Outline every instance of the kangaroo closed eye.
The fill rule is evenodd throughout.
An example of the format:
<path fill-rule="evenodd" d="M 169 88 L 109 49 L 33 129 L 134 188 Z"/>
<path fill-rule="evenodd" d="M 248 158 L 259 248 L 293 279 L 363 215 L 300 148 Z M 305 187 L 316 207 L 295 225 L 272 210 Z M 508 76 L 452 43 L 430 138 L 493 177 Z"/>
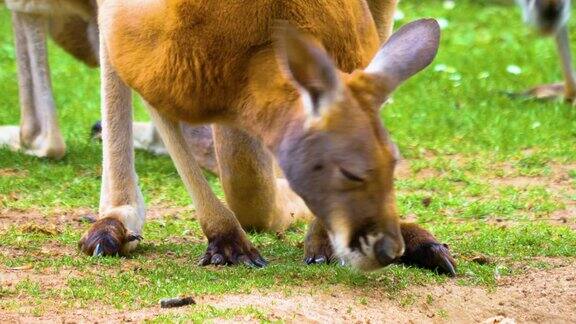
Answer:
<path fill-rule="evenodd" d="M 358 182 L 362 182 L 366 181 L 362 177 L 355 174 L 343 168 L 340 168 L 341 173 L 348 179 L 352 181 Z"/>

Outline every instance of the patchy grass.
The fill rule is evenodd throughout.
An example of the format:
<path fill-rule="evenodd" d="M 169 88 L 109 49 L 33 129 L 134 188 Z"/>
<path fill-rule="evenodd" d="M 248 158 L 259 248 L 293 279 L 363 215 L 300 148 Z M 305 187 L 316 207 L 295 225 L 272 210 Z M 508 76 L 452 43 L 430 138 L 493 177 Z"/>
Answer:
<path fill-rule="evenodd" d="M 404 1 L 400 5 L 406 16 L 400 24 L 425 15 L 447 20 L 439 55 L 432 67 L 400 89 L 381 115 L 409 164 L 397 180 L 399 210 L 405 217 L 423 224 L 450 245 L 459 262 L 457 284 L 469 286 L 495 287 L 500 277 L 554 266 L 550 260 L 576 258 L 575 208 L 576 193 L 576 109 L 560 102 L 532 102 L 511 100 L 503 92 L 520 90 L 533 85 L 562 79 L 553 44 L 549 39 L 536 39 L 523 25 L 515 7 L 475 1 L 458 1 L 455 10 L 445 10 L 440 1 Z M 159 299 L 185 294 L 212 295 L 258 291 L 281 291 L 288 294 L 308 286 L 321 291 L 343 286 L 360 291 L 383 290 L 389 297 L 417 284 L 441 285 L 449 280 L 426 271 L 395 265 L 374 273 L 365 274 L 337 266 L 304 266 L 302 262 L 302 242 L 306 224 L 297 225 L 280 238 L 270 234 L 251 234 L 252 240 L 270 262 L 267 268 L 259 270 L 244 268 L 200 268 L 195 263 L 207 246 L 190 207 L 176 213 L 163 213 L 161 208 L 188 207 L 191 203 L 169 158 L 137 152 L 137 168 L 147 204 L 163 217 L 151 219 L 145 227 L 144 242 L 132 257 L 93 259 L 76 253 L 76 242 L 88 225 L 75 221 L 84 211 L 97 209 L 101 168 L 101 145 L 89 140 L 90 125 L 99 118 L 98 73 L 82 66 L 51 44 L 50 57 L 60 123 L 68 144 L 68 154 L 61 162 L 46 161 L 4 150 L 0 151 L 0 225 L 0 269 L 23 272 L 33 275 L 0 288 L 0 310 L 17 312 L 32 306 L 31 313 L 41 315 L 50 311 L 55 304 L 64 309 L 99 304 L 108 307 L 133 310 L 155 306 Z M 19 119 L 15 66 L 8 11 L 1 9 L 0 17 L 0 124 L 17 124 Z M 160 316 L 157 321 L 201 321 L 213 318 L 233 318 L 244 316 L 264 321 L 269 318 L 257 308 L 218 309 L 199 305 L 186 314 Z M 45 222 L 59 224 L 56 234 L 25 231 L 20 218 L 32 213 L 45 215 Z M 485 255 L 492 262 L 482 265 L 471 260 L 478 255 Z M 509 65 L 518 65 L 523 73 L 514 76 L 506 71 Z M 138 105 L 135 118 L 147 119 L 143 109 Z M 399 303 L 409 305 L 415 303 L 412 297 L 404 297 Z M 215 189 L 221 194 L 216 178 L 209 178 Z"/>

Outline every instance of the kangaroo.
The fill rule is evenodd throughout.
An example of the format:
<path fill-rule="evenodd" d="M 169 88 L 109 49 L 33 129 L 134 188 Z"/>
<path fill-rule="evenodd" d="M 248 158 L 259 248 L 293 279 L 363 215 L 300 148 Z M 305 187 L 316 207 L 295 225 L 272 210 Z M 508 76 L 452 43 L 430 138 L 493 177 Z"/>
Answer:
<path fill-rule="evenodd" d="M 4 146 L 40 157 L 59 159 L 65 155 L 66 147 L 57 122 L 56 109 L 51 86 L 47 56 L 46 39 L 48 34 L 62 48 L 77 59 L 90 67 L 97 67 L 99 63 L 99 40 L 96 17 L 97 10 L 95 0 L 7 0 L 6 5 L 12 12 L 12 23 L 14 31 L 20 95 L 21 126 L 0 126 L 0 146 Z M 213 150 L 211 143 L 205 141 L 205 134 L 209 131 L 209 127 L 195 128 L 184 126 L 187 130 L 187 140 L 202 167 L 212 172 L 216 172 L 215 159 L 207 155 L 207 151 Z M 162 150 L 162 144 L 157 133 L 150 123 L 134 123 L 135 135 L 135 147 L 157 153 Z"/>
<path fill-rule="evenodd" d="M 516 0 L 522 10 L 525 21 L 543 35 L 547 35 L 554 36 L 561 63 L 565 82 L 538 86 L 531 89 L 524 93 L 525 96 L 533 97 L 543 99 L 548 99 L 562 97 L 568 102 L 574 104 L 576 101 L 576 76 L 573 69 L 568 28 L 567 26 L 570 16 L 571 4 L 570 0 Z"/>
<path fill-rule="evenodd" d="M 376 27 L 368 3 L 364 1 L 326 0 L 312 2 L 300 0 L 208 1 L 192 0 L 116 1 L 100 0 L 99 4 L 100 54 L 102 85 L 102 135 L 104 154 L 100 218 L 85 234 L 79 243 L 81 250 L 88 255 L 113 255 L 130 253 L 140 241 L 145 218 L 145 209 L 135 173 L 131 120 L 131 87 L 141 95 L 197 209 L 197 218 L 208 241 L 208 249 L 199 262 L 203 265 L 226 265 L 242 263 L 260 267 L 267 263 L 248 239 L 245 230 L 281 231 L 301 215 L 314 215 L 306 241 L 307 255 L 326 253 L 319 248 L 330 247 L 335 255 L 357 269 L 373 270 L 399 260 L 415 236 L 423 243 L 422 235 L 407 235 L 406 246 L 395 206 L 393 175 L 397 152 L 379 118 L 379 108 L 399 85 L 431 63 L 439 47 L 440 30 L 436 21 L 428 19 L 417 21 L 402 28 L 380 48 L 379 36 L 390 32 L 391 26 Z M 212 123 L 219 171 L 228 206 L 217 198 L 202 175 L 178 124 L 181 120 L 193 125 Z M 441 266 L 453 275 L 454 263 L 446 247 L 433 240 L 419 247 L 440 257 Z M 286 179 L 276 179 L 274 157 Z"/>

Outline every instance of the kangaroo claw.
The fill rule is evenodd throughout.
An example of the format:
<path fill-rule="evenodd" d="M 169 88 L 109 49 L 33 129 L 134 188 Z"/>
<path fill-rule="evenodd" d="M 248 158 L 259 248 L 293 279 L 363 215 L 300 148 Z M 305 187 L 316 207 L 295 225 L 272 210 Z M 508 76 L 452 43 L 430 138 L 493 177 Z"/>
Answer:
<path fill-rule="evenodd" d="M 428 243 L 422 245 L 411 251 L 405 253 L 400 259 L 401 262 L 409 265 L 413 265 L 428 269 L 437 271 L 438 273 L 447 275 L 451 277 L 456 277 L 456 263 L 450 254 L 448 245 L 439 243 Z"/>
<path fill-rule="evenodd" d="M 225 235 L 209 240 L 209 242 L 207 250 L 200 260 L 198 265 L 205 266 L 212 265 L 216 266 L 235 265 L 242 264 L 250 267 L 261 268 L 267 265 L 267 263 L 260 254 L 244 236 L 245 234 L 235 233 L 233 234 Z"/>
<path fill-rule="evenodd" d="M 99 257 L 103 256 L 104 252 L 104 251 L 100 243 L 98 243 L 94 249 L 94 251 L 92 255 L 94 257 Z"/>

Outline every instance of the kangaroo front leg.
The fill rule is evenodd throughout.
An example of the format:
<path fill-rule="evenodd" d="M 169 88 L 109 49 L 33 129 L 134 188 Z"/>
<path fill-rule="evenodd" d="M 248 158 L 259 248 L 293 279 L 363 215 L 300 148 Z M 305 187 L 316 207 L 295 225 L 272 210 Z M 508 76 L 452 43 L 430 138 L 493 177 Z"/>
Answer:
<path fill-rule="evenodd" d="M 21 114 L 21 128 L 10 126 L 0 127 L 0 146 L 8 146 L 13 149 L 22 151 L 31 155 L 60 159 L 65 153 L 65 145 L 57 123 L 55 103 L 53 98 L 48 65 L 46 42 L 46 32 L 48 24 L 48 18 L 40 15 L 12 12 L 12 22 L 14 27 L 16 55 L 18 66 L 18 74 Z"/>
<path fill-rule="evenodd" d="M 304 259 L 307 265 L 316 264 L 329 263 L 333 261 L 335 255 L 326 229 L 323 223 L 318 219 L 314 219 L 309 225 L 304 244 L 305 254 Z"/>
<path fill-rule="evenodd" d="M 219 265 L 244 264 L 259 267 L 265 266 L 266 262 L 252 245 L 234 214 L 223 204 L 213 192 L 205 178 L 202 171 L 182 133 L 179 123 L 162 116 L 157 110 L 148 105 L 148 110 L 185 185 L 195 205 L 197 218 L 205 235 L 208 239 L 208 249 L 200 261 L 200 265 Z"/>
<path fill-rule="evenodd" d="M 275 164 L 272 156 L 260 141 L 240 130 L 230 127 L 218 125 L 213 126 L 214 139 L 221 181 L 227 202 L 244 229 L 263 231 L 280 232 L 284 230 L 297 219 L 312 215 L 301 199 L 290 188 L 286 180 L 275 176 Z"/>
<path fill-rule="evenodd" d="M 132 110 L 130 89 L 122 82 L 107 59 L 107 52 L 103 41 L 101 44 L 101 50 L 100 57 L 102 64 L 101 72 L 102 110 L 103 167 L 102 186 L 100 206 L 100 218 L 85 235 L 80 242 L 80 248 L 88 255 L 108 255 L 125 254 L 134 249 L 140 239 L 145 219 L 145 213 L 143 199 L 137 183 L 137 176 L 135 171 L 132 126 Z"/>

